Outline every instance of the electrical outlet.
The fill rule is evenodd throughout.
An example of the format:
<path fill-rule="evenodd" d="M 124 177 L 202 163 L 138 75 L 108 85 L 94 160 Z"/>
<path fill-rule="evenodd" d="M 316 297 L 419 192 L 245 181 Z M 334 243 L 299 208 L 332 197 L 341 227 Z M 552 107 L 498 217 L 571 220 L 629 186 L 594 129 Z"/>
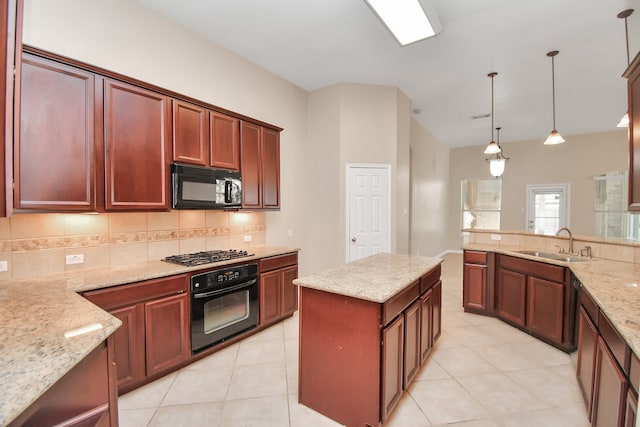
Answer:
<path fill-rule="evenodd" d="M 496 241 L 500 241 L 501 239 L 501 235 L 499 234 L 491 234 L 491 240 Z"/>
<path fill-rule="evenodd" d="M 244 238 L 244 242 L 251 242 L 252 240 L 252 236 L 250 235 L 245 235 Z"/>
<path fill-rule="evenodd" d="M 80 264 L 84 263 L 84 258 L 83 254 L 77 254 L 73 255 L 67 255 L 66 258 L 66 263 L 67 265 L 74 264 Z"/>
<path fill-rule="evenodd" d="M 0 272 L 7 271 L 8 271 L 8 262 L 6 261 L 0 261 Z"/>

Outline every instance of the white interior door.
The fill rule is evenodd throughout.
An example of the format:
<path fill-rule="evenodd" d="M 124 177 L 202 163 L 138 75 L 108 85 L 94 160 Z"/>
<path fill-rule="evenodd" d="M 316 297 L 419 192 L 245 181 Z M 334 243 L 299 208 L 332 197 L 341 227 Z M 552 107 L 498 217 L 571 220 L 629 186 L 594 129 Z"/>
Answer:
<path fill-rule="evenodd" d="M 537 234 L 554 235 L 560 227 L 569 226 L 569 184 L 551 184 L 547 185 L 527 185 L 527 230 Z"/>
<path fill-rule="evenodd" d="M 371 165 L 347 164 L 347 216 L 348 220 L 347 239 L 347 262 L 349 262 L 381 252 L 390 252 L 390 166 L 386 165 Z"/>

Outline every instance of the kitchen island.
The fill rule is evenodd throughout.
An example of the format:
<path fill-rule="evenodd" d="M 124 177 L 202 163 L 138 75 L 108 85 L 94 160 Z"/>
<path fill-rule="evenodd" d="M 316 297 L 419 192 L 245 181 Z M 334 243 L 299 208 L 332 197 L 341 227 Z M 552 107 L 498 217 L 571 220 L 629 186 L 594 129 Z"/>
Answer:
<path fill-rule="evenodd" d="M 300 322 L 299 381 L 299 402 L 347 426 L 378 426 L 387 418 L 425 360 L 440 332 L 441 305 L 440 258 L 434 258 L 381 253 L 351 263 L 294 281 L 300 288 L 299 318 Z"/>

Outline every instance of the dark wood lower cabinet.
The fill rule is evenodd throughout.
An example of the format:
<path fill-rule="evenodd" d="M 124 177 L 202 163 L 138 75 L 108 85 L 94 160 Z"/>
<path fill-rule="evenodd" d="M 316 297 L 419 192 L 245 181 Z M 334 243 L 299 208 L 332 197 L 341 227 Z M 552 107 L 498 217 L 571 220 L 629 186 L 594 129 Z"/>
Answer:
<path fill-rule="evenodd" d="M 118 387 L 120 394 L 129 391 L 187 361 L 191 357 L 190 344 L 190 325 L 188 285 L 187 275 L 179 275 L 93 291 L 83 294 L 86 298 L 123 321 L 123 325 L 114 334 L 115 361 L 118 369 Z"/>
<path fill-rule="evenodd" d="M 383 354 L 382 359 L 382 394 L 383 398 L 382 407 L 382 420 L 386 419 L 401 397 L 403 390 L 403 363 L 404 337 L 405 321 L 404 316 L 400 316 L 383 330 L 382 337 Z"/>
<path fill-rule="evenodd" d="M 189 297 L 187 293 L 183 293 L 144 303 L 145 323 L 146 363 L 147 375 L 153 375 L 185 361 L 190 357 L 190 342 L 189 329 L 190 316 L 188 311 Z"/>
<path fill-rule="evenodd" d="M 420 299 L 421 308 L 420 313 L 421 324 L 420 327 L 420 363 L 422 364 L 427 358 L 433 346 L 433 305 L 432 290 L 429 290 L 422 295 Z"/>
<path fill-rule="evenodd" d="M 260 285 L 259 283 L 260 295 L 259 301 L 260 307 L 260 326 L 277 321 L 293 314 L 298 307 L 298 287 L 293 284 L 293 280 L 297 278 L 298 273 L 297 264 L 297 254 L 286 254 L 280 256 L 265 258 L 260 261 Z"/>
<path fill-rule="evenodd" d="M 403 387 L 406 389 L 419 370 L 421 363 L 421 301 L 418 300 L 405 310 L 404 317 L 405 328 L 404 343 L 404 364 Z"/>
<path fill-rule="evenodd" d="M 636 418 L 637 414 L 638 400 L 637 396 L 633 390 L 629 389 L 627 393 L 626 406 L 624 427 L 636 427 Z"/>
<path fill-rule="evenodd" d="M 499 317 L 516 325 L 524 327 L 526 319 L 525 317 L 526 303 L 526 275 L 522 273 L 508 270 L 499 269 L 497 275 L 496 291 L 497 297 L 496 312 Z"/>
<path fill-rule="evenodd" d="M 482 312 L 487 311 L 487 266 L 478 264 L 466 263 L 464 264 L 463 285 L 463 308 L 468 309 L 477 310 Z"/>
<path fill-rule="evenodd" d="M 100 345 L 66 374 L 16 419 L 8 426 L 12 427 L 33 426 L 73 426 L 114 427 L 118 425 L 117 410 L 117 395 L 114 377 L 112 344 L 109 339 Z"/>
<path fill-rule="evenodd" d="M 619 367 L 613 355 L 602 338 L 598 336 L 593 397 L 592 426 L 597 427 L 623 427 L 626 406 L 627 390 L 627 381 L 623 371 Z"/>
<path fill-rule="evenodd" d="M 529 277 L 527 283 L 527 318 L 526 325 L 532 332 L 540 335 L 559 343 L 563 343 L 564 304 L 565 284 L 550 281 L 534 277 Z"/>
<path fill-rule="evenodd" d="M 579 314 L 578 327 L 577 373 L 577 380 L 587 406 L 589 420 L 591 420 L 593 391 L 593 383 L 596 355 L 596 346 L 598 334 L 597 330 L 586 311 L 581 306 Z"/>
<path fill-rule="evenodd" d="M 442 283 L 440 280 L 434 284 L 432 290 L 432 330 L 431 334 L 432 346 L 438 340 L 441 335 L 442 329 Z"/>

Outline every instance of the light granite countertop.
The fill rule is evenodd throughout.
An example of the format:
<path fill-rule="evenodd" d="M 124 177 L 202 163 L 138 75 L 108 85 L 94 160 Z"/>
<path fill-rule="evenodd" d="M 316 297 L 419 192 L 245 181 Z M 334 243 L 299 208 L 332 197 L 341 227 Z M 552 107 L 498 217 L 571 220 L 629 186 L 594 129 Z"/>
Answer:
<path fill-rule="evenodd" d="M 640 358 L 640 265 L 633 263 L 594 258 L 589 260 L 574 262 L 566 262 L 547 259 L 521 254 L 516 251 L 533 249 L 528 247 L 484 244 L 466 244 L 462 249 L 488 251 L 569 267 L 595 301 L 635 354 Z"/>
<path fill-rule="evenodd" d="M 383 303 L 444 261 L 439 258 L 384 253 L 380 253 L 344 265 L 294 280 L 294 284 L 301 286 L 379 303 Z"/>
<path fill-rule="evenodd" d="M 193 267 L 186 267 L 161 261 L 157 261 L 121 266 L 86 269 L 68 273 L 45 275 L 27 279 L 19 279 L 0 282 L 0 379 L 0 426 L 5 426 L 32 404 L 39 397 L 117 329 L 122 324 L 119 320 L 77 294 L 85 291 L 206 269 L 218 268 L 230 264 L 255 261 L 260 258 L 296 252 L 298 248 L 266 247 L 250 248 L 254 256 Z M 67 338 L 65 334 L 88 327 L 97 330 Z"/>

